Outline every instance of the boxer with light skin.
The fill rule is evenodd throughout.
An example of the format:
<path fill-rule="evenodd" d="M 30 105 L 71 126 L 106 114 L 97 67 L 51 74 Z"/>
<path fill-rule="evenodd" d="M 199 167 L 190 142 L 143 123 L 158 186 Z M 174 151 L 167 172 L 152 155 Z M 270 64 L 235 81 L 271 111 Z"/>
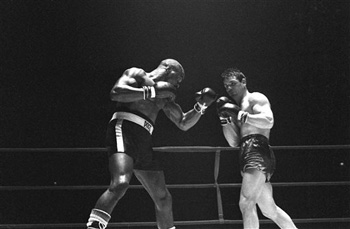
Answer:
<path fill-rule="evenodd" d="M 270 179 L 275 169 L 275 156 L 269 144 L 270 131 L 274 124 L 274 118 L 269 101 L 266 96 L 258 92 L 249 92 L 247 88 L 247 81 L 245 76 L 239 69 L 229 68 L 222 73 L 223 83 L 227 93 L 233 100 L 223 96 L 217 100 L 217 111 L 222 127 L 223 133 L 229 145 L 233 147 L 240 147 L 239 155 L 242 178 L 242 183 L 239 204 L 243 220 L 243 225 L 245 229 L 254 229 L 259 228 L 259 222 L 256 205 L 258 205 L 263 215 L 275 222 L 280 228 L 287 229 L 292 229 L 296 228 L 291 218 L 287 213 L 277 206 L 273 198 L 272 186 L 270 182 Z"/>
<path fill-rule="evenodd" d="M 117 80 L 110 93 L 111 100 L 116 102 L 116 111 L 113 115 L 107 129 L 106 144 L 109 155 L 109 169 L 111 176 L 110 186 L 100 197 L 91 212 L 87 225 L 87 229 L 105 229 L 111 217 L 112 211 L 128 189 L 133 173 L 149 194 L 155 204 L 156 218 L 158 229 L 174 229 L 172 206 L 172 197 L 166 186 L 163 170 L 153 152 L 152 137 L 153 128 L 160 110 L 181 130 L 186 131 L 195 125 L 208 107 L 216 100 L 216 94 L 211 88 L 205 88 L 194 95 L 196 100 L 193 108 L 184 114 L 180 105 L 175 102 L 176 90 L 184 79 L 185 73 L 181 64 L 173 59 L 164 59 L 157 68 L 148 73 L 142 69 L 134 67 L 126 70 L 121 77 Z"/>

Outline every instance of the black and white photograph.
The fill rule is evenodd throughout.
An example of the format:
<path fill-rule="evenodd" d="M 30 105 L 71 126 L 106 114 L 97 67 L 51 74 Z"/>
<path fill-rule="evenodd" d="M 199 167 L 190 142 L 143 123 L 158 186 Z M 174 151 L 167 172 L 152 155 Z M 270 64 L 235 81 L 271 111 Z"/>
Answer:
<path fill-rule="evenodd" d="M 0 0 L 0 229 L 36 228 L 79 229 L 291 229 L 350 229 L 350 0 L 56 0 Z"/>

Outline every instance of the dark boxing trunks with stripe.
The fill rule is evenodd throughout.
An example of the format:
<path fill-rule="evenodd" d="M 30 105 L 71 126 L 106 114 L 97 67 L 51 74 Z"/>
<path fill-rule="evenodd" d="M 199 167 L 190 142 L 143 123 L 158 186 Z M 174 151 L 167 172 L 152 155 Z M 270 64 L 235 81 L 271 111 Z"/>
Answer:
<path fill-rule="evenodd" d="M 115 153 L 124 153 L 128 155 L 133 158 L 134 162 L 134 169 L 145 170 L 161 170 L 159 163 L 155 155 L 153 150 L 152 133 L 154 129 L 152 122 L 146 118 L 128 111 L 118 111 L 113 114 L 112 118 L 109 123 L 107 128 L 106 141 L 106 145 L 109 156 Z"/>

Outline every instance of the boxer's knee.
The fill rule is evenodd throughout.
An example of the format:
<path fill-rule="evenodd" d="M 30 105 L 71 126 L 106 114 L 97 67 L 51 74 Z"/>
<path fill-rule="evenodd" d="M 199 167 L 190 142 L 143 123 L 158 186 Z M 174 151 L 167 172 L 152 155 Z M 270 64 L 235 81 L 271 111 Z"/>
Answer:
<path fill-rule="evenodd" d="M 108 191 L 114 194 L 119 195 L 124 195 L 127 190 L 129 187 L 129 180 L 122 176 L 119 177 L 111 180 L 110 187 L 109 185 Z"/>
<path fill-rule="evenodd" d="M 163 191 L 165 192 L 158 193 L 158 196 L 156 198 L 156 203 L 158 210 L 162 211 L 171 210 L 172 208 L 172 196 L 168 190 Z"/>
<path fill-rule="evenodd" d="M 239 205 L 240 209 L 242 212 L 249 211 L 255 209 L 256 203 L 256 198 L 252 195 L 245 195 L 241 193 L 240 199 L 239 201 Z"/>

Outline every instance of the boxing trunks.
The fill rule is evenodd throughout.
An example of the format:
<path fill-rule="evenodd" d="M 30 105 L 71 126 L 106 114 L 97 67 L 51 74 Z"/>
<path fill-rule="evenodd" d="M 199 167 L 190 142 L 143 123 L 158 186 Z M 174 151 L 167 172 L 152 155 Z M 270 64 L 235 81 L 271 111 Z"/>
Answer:
<path fill-rule="evenodd" d="M 134 169 L 145 170 L 161 170 L 158 160 L 155 157 L 153 149 L 152 135 L 154 123 L 145 116 L 141 114 L 135 114 L 134 112 L 126 111 L 118 111 L 113 114 L 112 118 L 109 123 L 107 128 L 106 139 L 106 146 L 109 156 L 115 153 L 124 153 L 128 155 L 133 158 L 134 162 Z"/>
<path fill-rule="evenodd" d="M 241 172 L 245 172 L 248 169 L 254 168 L 259 170 L 263 172 L 266 176 L 266 182 L 268 182 L 273 174 L 275 167 L 275 157 L 273 152 L 269 144 L 269 140 L 265 136 L 258 134 L 254 134 L 252 135 L 248 135 L 242 138 L 240 142 L 240 152 L 239 156 Z"/>

